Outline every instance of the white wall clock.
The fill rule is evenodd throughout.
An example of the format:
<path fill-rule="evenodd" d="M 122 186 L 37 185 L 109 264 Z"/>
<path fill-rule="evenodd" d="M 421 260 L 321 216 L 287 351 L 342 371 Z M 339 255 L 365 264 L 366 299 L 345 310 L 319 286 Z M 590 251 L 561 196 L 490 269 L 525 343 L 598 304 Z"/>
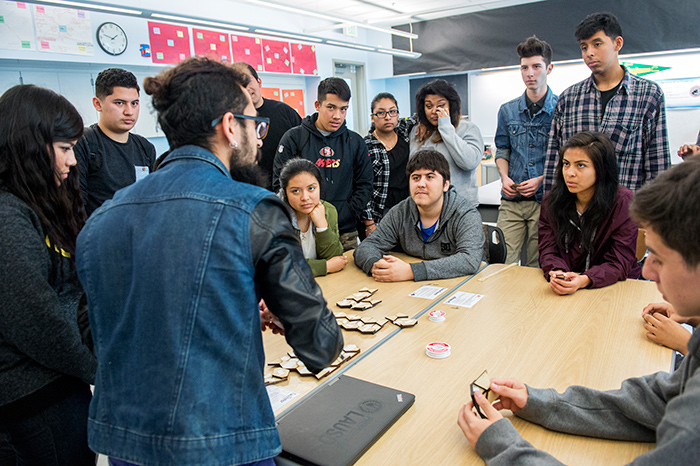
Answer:
<path fill-rule="evenodd" d="M 120 26 L 112 22 L 105 22 L 98 27 L 96 35 L 98 43 L 102 50 L 108 54 L 115 56 L 122 54 L 126 50 L 128 42 L 126 33 Z"/>

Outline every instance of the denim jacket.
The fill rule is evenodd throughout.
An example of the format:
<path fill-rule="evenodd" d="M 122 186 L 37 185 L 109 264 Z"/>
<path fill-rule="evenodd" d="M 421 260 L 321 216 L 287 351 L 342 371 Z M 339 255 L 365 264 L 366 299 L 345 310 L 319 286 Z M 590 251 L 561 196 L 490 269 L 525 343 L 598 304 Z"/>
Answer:
<path fill-rule="evenodd" d="M 78 238 L 77 261 L 78 274 L 86 290 L 98 362 L 95 389 L 88 420 L 88 442 L 94 451 L 142 465 L 190 465 L 213 466 L 249 463 L 274 456 L 280 452 L 279 438 L 263 379 L 264 359 L 258 302 L 261 297 L 284 324 L 287 340 L 309 369 L 316 372 L 334 360 L 343 344 L 340 332 L 307 265 L 283 204 L 267 190 L 232 180 L 223 163 L 210 152 L 194 145 L 174 150 L 155 173 L 120 191 L 91 216 Z M 269 214 L 260 219 L 260 208 L 267 205 Z"/>
<path fill-rule="evenodd" d="M 498 114 L 498 125 L 495 137 L 495 144 L 497 148 L 495 159 L 501 158 L 509 161 L 508 175 L 516 184 L 538 176 L 542 176 L 544 172 L 544 166 L 548 144 L 548 138 L 554 111 L 558 98 L 549 87 L 543 108 L 531 118 L 527 109 L 525 92 L 519 97 L 502 105 Z M 541 184 L 536 193 L 536 202 L 541 202 L 543 191 Z M 511 199 L 502 195 L 502 199 L 511 200 L 521 200 L 522 196 Z"/>

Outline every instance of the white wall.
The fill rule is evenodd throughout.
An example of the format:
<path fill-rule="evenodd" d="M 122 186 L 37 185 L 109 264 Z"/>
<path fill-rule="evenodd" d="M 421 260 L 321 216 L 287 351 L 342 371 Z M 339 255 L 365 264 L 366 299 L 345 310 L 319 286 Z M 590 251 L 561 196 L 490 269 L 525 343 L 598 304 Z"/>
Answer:
<path fill-rule="evenodd" d="M 500 105 L 524 93 L 524 88 L 519 69 L 514 70 L 474 72 L 470 74 L 470 116 L 472 121 L 480 127 L 486 144 L 493 143 L 497 122 L 497 115 Z M 693 53 L 669 53 L 651 56 L 621 56 L 621 60 L 644 64 L 670 67 L 671 69 L 644 76 L 654 81 L 670 79 L 700 77 L 700 52 Z M 676 155 L 677 148 L 684 143 L 695 142 L 700 128 L 700 108 L 692 109 L 667 109 L 667 122 L 672 159 L 672 163 L 679 163 L 680 159 Z M 571 85 L 588 77 L 591 71 L 581 62 L 572 64 L 556 65 L 549 76 L 548 83 L 554 92 L 558 94 Z"/>
<path fill-rule="evenodd" d="M 78 108 L 87 126 L 97 121 L 98 116 L 91 103 L 94 92 L 94 79 L 101 70 L 110 67 L 121 67 L 132 71 L 142 84 L 144 77 L 155 75 L 167 65 L 153 64 L 150 57 L 141 57 L 139 46 L 150 42 L 147 25 L 148 19 L 95 12 L 90 12 L 93 39 L 98 26 L 106 21 L 114 21 L 124 29 L 128 37 L 128 47 L 125 53 L 116 57 L 106 54 L 95 43 L 93 56 L 47 53 L 34 50 L 0 50 L 0 94 L 10 87 L 20 83 L 43 85 L 64 95 Z M 261 73 L 264 87 L 300 88 L 304 90 L 305 109 L 307 113 L 313 113 L 317 86 L 321 79 L 333 75 L 333 59 L 364 64 L 366 73 L 365 82 L 378 76 L 390 76 L 392 72 L 391 57 L 387 55 L 327 45 L 318 45 L 316 49 L 318 76 L 307 76 L 272 73 Z M 149 2 L 148 9 L 159 10 L 214 19 L 229 16 L 232 21 L 294 32 L 303 32 L 304 28 L 325 26 L 329 22 L 248 6 L 242 7 L 234 2 L 223 0 L 210 0 L 206 2 L 170 3 L 157 1 Z M 140 117 L 134 131 L 154 140 L 158 148 L 164 145 L 163 134 L 158 127 L 149 96 L 142 92 L 141 97 L 142 104 Z M 358 38 L 349 38 L 332 31 L 323 32 L 322 36 L 350 42 L 367 43 L 391 47 L 389 34 L 359 29 Z M 140 1 L 125 1 L 121 6 L 143 8 Z M 235 33 L 235 31 L 206 27 L 224 33 Z"/>

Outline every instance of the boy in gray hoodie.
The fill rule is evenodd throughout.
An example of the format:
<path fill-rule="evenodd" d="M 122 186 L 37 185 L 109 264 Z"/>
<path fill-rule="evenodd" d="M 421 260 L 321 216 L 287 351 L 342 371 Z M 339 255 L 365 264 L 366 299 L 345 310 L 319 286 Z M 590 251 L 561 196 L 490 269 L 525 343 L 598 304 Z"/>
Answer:
<path fill-rule="evenodd" d="M 642 442 L 656 442 L 656 448 L 634 460 L 634 465 L 682 465 L 697 464 L 700 457 L 700 332 L 695 332 L 687 344 L 688 353 L 680 367 L 673 373 L 663 372 L 625 380 L 619 390 L 600 391 L 574 385 L 561 394 L 551 389 L 535 389 L 513 379 L 491 379 L 489 388 L 501 398 L 492 407 L 483 395 L 476 395 L 476 401 L 487 418 L 483 419 L 472 411 L 472 401 L 462 407 L 458 417 L 458 423 L 468 440 L 487 465 L 561 465 L 559 461 L 547 453 L 535 448 L 521 437 L 509 420 L 502 416 L 498 409 L 509 409 L 517 416 L 555 431 L 594 437 Z M 673 307 L 675 321 L 688 321 L 700 317 L 700 165 L 699 159 L 689 161 L 668 170 L 637 192 L 630 207 L 630 215 L 646 232 L 646 243 L 649 254 L 645 261 L 643 275 L 656 283 L 665 300 Z"/>
<path fill-rule="evenodd" d="M 442 154 L 433 150 L 423 150 L 415 153 L 409 161 L 406 168 L 409 179 L 409 188 L 411 196 L 393 207 L 385 216 L 377 227 L 357 248 L 354 254 L 355 264 L 378 281 L 430 280 L 456 277 L 474 273 L 479 269 L 483 255 L 484 235 L 480 216 L 473 203 L 458 195 L 450 183 L 450 171 L 448 163 Z M 409 255 L 420 258 L 424 261 L 409 264 L 387 253 L 399 245 Z"/>

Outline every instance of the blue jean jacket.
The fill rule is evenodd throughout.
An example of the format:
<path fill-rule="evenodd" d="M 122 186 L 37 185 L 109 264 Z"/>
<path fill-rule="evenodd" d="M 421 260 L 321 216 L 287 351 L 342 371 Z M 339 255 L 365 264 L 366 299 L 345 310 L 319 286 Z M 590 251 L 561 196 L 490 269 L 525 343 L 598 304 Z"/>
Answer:
<path fill-rule="evenodd" d="M 543 175 L 549 135 L 554 110 L 558 97 L 549 89 L 542 109 L 531 118 L 527 109 L 526 98 L 525 94 L 502 105 L 498 114 L 498 125 L 495 137 L 495 144 L 497 148 L 495 159 L 503 158 L 509 161 L 508 175 L 516 184 L 535 177 Z M 543 190 L 541 185 L 536 193 L 536 201 L 541 202 Z M 509 198 L 502 195 L 502 199 L 511 200 L 517 200 L 523 197 Z"/>
<path fill-rule="evenodd" d="M 89 315 L 99 362 L 88 428 L 89 444 L 93 450 L 139 464 L 160 465 L 217 465 L 247 463 L 277 455 L 281 446 L 263 379 L 264 359 L 260 322 L 249 231 L 251 211 L 270 191 L 233 181 L 223 164 L 208 150 L 188 145 L 172 152 L 158 171 L 122 190 L 90 217 L 78 240 L 77 268 L 89 298 Z"/>

